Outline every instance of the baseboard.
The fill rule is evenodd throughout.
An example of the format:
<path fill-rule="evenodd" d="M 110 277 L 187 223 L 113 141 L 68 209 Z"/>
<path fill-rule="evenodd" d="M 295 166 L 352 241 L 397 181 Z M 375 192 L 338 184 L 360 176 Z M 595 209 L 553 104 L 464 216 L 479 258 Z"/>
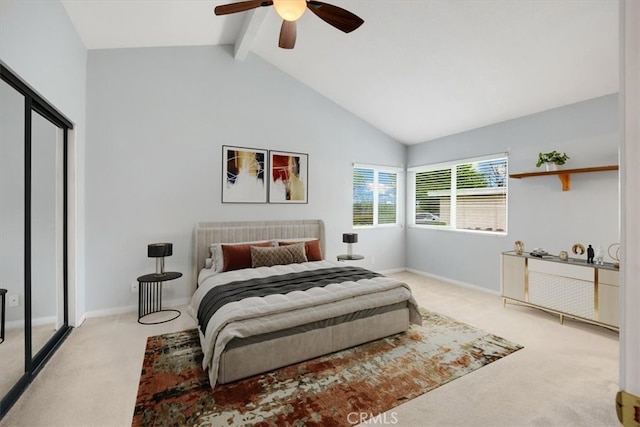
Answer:
<path fill-rule="evenodd" d="M 57 316 L 49 316 L 47 317 L 34 318 L 32 321 L 32 326 L 38 326 L 50 324 L 55 324 L 57 320 Z M 25 328 L 25 322 L 22 318 L 21 320 L 17 320 L 9 321 L 5 323 L 5 329 L 7 330 L 21 328 Z"/>
<path fill-rule="evenodd" d="M 130 313 L 134 313 L 138 311 L 138 305 L 132 305 L 130 306 L 116 307 L 112 308 L 89 311 L 85 312 L 81 317 L 80 326 L 87 318 L 94 318 L 115 315 Z M 191 297 L 184 297 L 182 298 L 167 300 L 163 301 L 163 308 L 167 308 L 185 305 L 191 302 Z"/>
<path fill-rule="evenodd" d="M 430 278 L 462 287 L 483 292 L 486 293 L 497 296 L 501 296 L 500 291 L 491 290 L 480 286 L 442 276 L 440 276 L 418 270 L 406 268 L 405 271 L 422 276 Z"/>
<path fill-rule="evenodd" d="M 80 316 L 75 324 L 71 324 L 71 326 L 76 327 L 78 327 L 82 325 L 86 319 L 86 313 L 85 313 Z"/>
<path fill-rule="evenodd" d="M 387 270 L 379 271 L 379 273 L 385 275 L 390 274 L 401 273 L 407 271 L 405 268 L 398 268 L 394 269 L 391 269 Z"/>

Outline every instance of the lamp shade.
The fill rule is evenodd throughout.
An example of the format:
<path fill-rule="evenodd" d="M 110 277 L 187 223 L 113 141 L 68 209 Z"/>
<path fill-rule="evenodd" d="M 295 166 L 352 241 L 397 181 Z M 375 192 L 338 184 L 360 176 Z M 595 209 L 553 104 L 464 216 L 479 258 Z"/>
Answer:
<path fill-rule="evenodd" d="M 299 19 L 303 14 L 306 10 L 307 4 L 306 0 L 273 0 L 273 5 L 280 17 L 288 21 L 295 21 Z"/>
<path fill-rule="evenodd" d="M 357 243 L 358 241 L 358 234 L 356 233 L 344 233 L 343 236 L 343 243 Z"/>
<path fill-rule="evenodd" d="M 172 243 L 153 243 L 148 245 L 148 257 L 164 257 L 172 255 Z"/>

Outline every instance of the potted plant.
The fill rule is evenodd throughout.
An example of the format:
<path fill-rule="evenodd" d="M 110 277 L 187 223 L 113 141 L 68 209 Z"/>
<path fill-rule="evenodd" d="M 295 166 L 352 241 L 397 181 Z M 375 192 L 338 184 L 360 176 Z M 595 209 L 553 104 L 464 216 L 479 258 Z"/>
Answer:
<path fill-rule="evenodd" d="M 545 163 L 547 170 L 555 170 L 558 165 L 564 165 L 569 158 L 566 153 L 560 153 L 554 150 L 554 151 L 546 153 L 539 153 L 539 157 L 537 162 L 536 167 L 539 167 Z"/>

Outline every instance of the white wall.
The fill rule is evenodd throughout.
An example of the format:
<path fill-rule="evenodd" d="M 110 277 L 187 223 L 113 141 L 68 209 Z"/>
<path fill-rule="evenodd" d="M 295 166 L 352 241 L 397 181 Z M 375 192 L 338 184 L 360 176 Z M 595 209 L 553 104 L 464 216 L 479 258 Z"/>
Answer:
<path fill-rule="evenodd" d="M 71 136 L 70 152 L 73 159 L 71 163 L 71 213 L 73 217 L 70 222 L 71 232 L 70 240 L 72 261 L 69 280 L 71 297 L 70 306 L 70 323 L 75 326 L 84 310 L 84 163 L 86 99 L 86 72 L 87 52 L 64 8 L 59 1 L 47 0 L 19 1 L 4 0 L 0 2 L 0 61 L 9 68 L 33 89 L 74 123 L 75 129 Z"/>
<path fill-rule="evenodd" d="M 234 61 L 231 46 L 206 46 L 134 49 L 96 50 L 89 52 L 88 70 L 87 223 L 87 311 L 105 311 L 137 304 L 137 294 L 130 293 L 130 283 L 139 276 L 154 271 L 154 261 L 146 257 L 147 243 L 163 241 L 173 242 L 173 256 L 166 259 L 166 270 L 181 271 L 185 276 L 166 289 L 165 299 L 185 299 L 192 294 L 195 280 L 192 276 L 193 225 L 198 221 L 318 218 L 325 220 L 327 236 L 327 259 L 347 250 L 341 239 L 341 233 L 351 231 L 352 162 L 400 166 L 404 165 L 406 148 L 254 55 L 243 62 Z M 256 204 L 221 204 L 221 158 L 223 144 L 309 153 L 308 205 Z M 390 229 L 361 231 L 357 251 L 376 261 L 371 267 L 381 270 L 404 268 L 404 229 L 396 227 Z"/>
<path fill-rule="evenodd" d="M 618 219 L 618 172 L 571 175 L 571 191 L 563 192 L 556 176 L 509 180 L 508 236 L 504 237 L 412 228 L 407 230 L 407 268 L 496 291 L 500 288 L 500 252 L 513 249 L 514 240 L 523 240 L 527 251 L 540 246 L 555 254 L 562 250 L 570 251 L 573 243 L 600 245 L 606 250 L 610 243 L 619 242 Z M 565 168 L 618 164 L 618 107 L 616 95 L 610 95 L 416 145 L 408 148 L 408 167 L 509 151 L 509 173 L 534 171 L 538 153 L 554 150 L 567 153 L 570 158 Z"/>

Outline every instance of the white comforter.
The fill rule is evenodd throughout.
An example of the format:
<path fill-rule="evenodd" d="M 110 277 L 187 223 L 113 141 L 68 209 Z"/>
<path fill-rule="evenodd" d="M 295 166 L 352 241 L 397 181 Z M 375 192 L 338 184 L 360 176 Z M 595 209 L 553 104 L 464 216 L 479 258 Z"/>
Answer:
<path fill-rule="evenodd" d="M 421 317 L 408 285 L 386 277 L 377 278 L 333 284 L 301 291 L 257 297 L 251 297 L 224 305 L 210 318 L 204 336 L 200 330 L 200 338 L 204 355 L 203 368 L 209 370 L 209 376 L 212 387 L 216 384 L 220 357 L 227 343 L 236 337 L 241 338 L 262 334 L 343 315 L 357 311 L 396 303 L 409 300 L 412 323 L 421 324 Z M 213 287 L 234 281 L 340 266 L 345 264 L 330 261 L 306 262 L 305 263 L 237 270 L 223 273 L 217 273 L 206 269 L 201 271 L 199 277 L 199 286 L 192 298 L 188 312 L 197 321 L 198 306 L 208 291 Z"/>

